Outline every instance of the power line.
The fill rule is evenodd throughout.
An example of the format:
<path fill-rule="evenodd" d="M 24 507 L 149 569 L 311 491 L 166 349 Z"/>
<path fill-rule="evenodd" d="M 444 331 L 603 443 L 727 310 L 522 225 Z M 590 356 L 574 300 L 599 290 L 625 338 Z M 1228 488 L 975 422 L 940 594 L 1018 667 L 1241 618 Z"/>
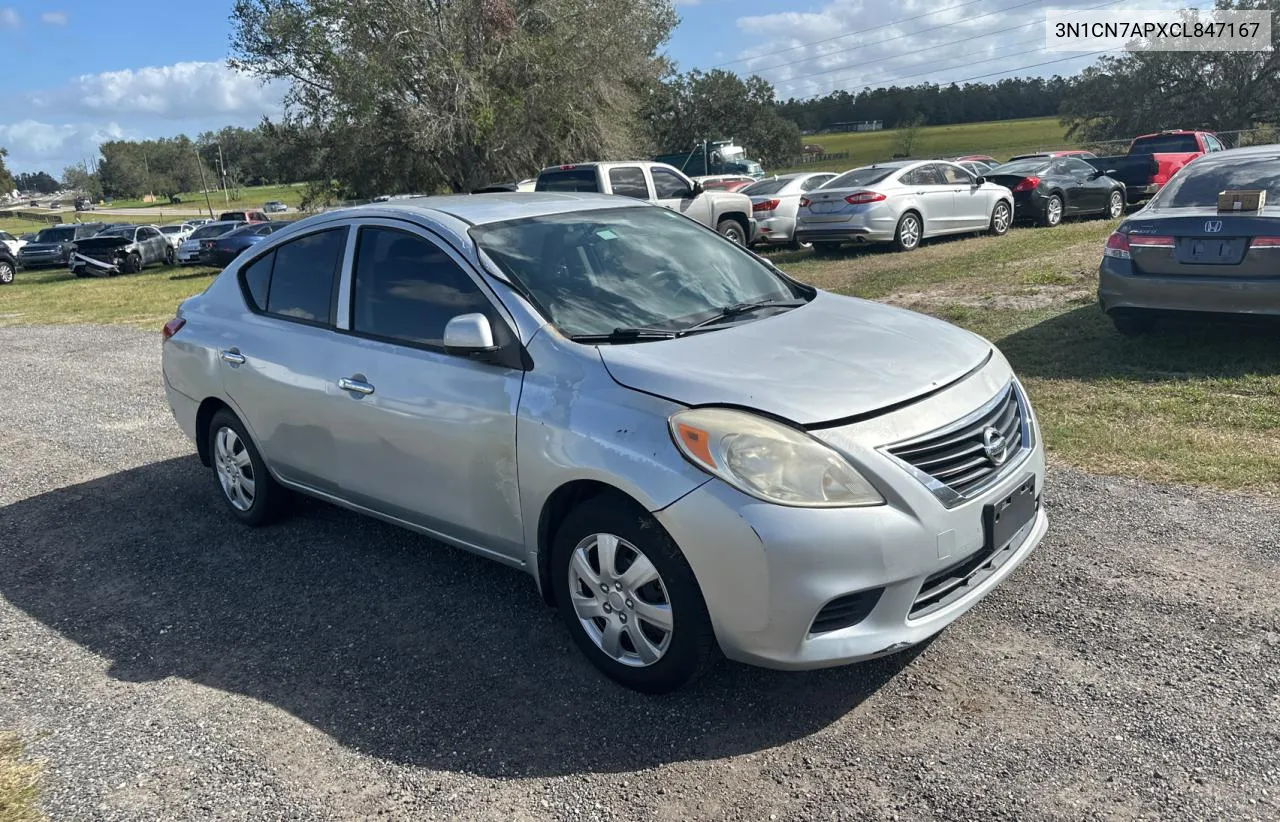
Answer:
<path fill-rule="evenodd" d="M 737 63 L 776 55 L 803 48 L 828 42 L 857 34 L 861 34 L 936 15 L 944 12 L 974 4 L 982 0 L 969 0 L 959 4 L 929 11 L 922 14 L 889 22 L 875 27 L 846 32 L 827 38 L 808 42 L 764 54 L 734 59 L 713 66 L 710 68 L 719 68 Z"/>
<path fill-rule="evenodd" d="M 962 38 L 929 47 L 933 49 L 970 42 L 999 34 L 1025 28 L 1044 22 L 1034 19 L 1022 24 Z M 783 63 L 761 71 L 770 71 L 799 63 L 843 53 L 901 38 L 888 38 L 890 39 L 831 52 L 791 63 Z M 850 70 L 848 65 L 792 77 L 778 82 L 784 84 L 803 79 Z M 858 68 L 910 56 L 906 54 L 898 54 L 859 63 Z M 1118 5 L 1128 0 L 1114 0 L 1093 7 L 1080 10 L 1076 13 L 1091 11 Z M 904 37 L 930 31 L 926 29 L 921 32 L 914 32 L 899 36 Z"/>

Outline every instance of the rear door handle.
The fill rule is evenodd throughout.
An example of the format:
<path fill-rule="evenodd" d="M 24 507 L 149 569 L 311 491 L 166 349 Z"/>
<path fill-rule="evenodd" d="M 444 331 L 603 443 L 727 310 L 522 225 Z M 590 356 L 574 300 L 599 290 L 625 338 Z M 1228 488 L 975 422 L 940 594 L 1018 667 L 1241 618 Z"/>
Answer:
<path fill-rule="evenodd" d="M 237 348 L 231 348 L 221 352 L 220 357 L 223 361 L 234 365 L 245 364 L 246 358 L 241 354 Z"/>
<path fill-rule="evenodd" d="M 362 375 L 355 375 L 350 378 L 340 378 L 337 383 L 340 389 L 357 393 L 363 395 L 369 395 L 373 393 L 375 389 L 373 385 L 365 381 Z"/>

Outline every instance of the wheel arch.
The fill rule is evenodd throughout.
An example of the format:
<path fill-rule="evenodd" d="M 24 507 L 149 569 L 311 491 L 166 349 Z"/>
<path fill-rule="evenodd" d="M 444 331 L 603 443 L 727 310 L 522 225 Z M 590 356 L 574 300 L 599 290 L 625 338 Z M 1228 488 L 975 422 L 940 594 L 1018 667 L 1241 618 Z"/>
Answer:
<path fill-rule="evenodd" d="M 209 452 L 208 429 L 214 415 L 220 410 L 225 409 L 235 415 L 235 410 L 220 399 L 215 397 L 209 397 L 202 401 L 197 410 L 195 427 L 197 451 L 201 463 L 207 467 L 211 465 L 211 458 Z"/>
<path fill-rule="evenodd" d="M 589 479 L 576 479 L 564 483 L 555 489 L 543 503 L 537 526 L 537 566 L 536 571 L 539 589 L 545 603 L 553 608 L 556 604 L 550 566 L 552 553 L 551 547 L 560 526 L 571 511 L 586 501 L 602 496 L 612 496 L 633 505 L 640 511 L 646 510 L 639 500 L 617 487 L 601 480 Z"/>

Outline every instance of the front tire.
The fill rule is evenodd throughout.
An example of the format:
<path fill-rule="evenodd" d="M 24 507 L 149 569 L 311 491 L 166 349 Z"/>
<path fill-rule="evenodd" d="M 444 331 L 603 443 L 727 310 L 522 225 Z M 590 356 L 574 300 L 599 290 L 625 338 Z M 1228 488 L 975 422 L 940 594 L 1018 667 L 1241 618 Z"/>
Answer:
<path fill-rule="evenodd" d="M 1054 227 L 1060 224 L 1063 214 L 1063 200 L 1060 195 L 1052 194 L 1047 199 L 1042 211 L 1039 222 L 1043 227 Z"/>
<path fill-rule="evenodd" d="M 917 249 L 921 239 L 922 227 L 920 218 L 914 212 L 908 212 L 900 218 L 896 229 L 893 244 L 896 251 L 909 251 Z"/>
<path fill-rule="evenodd" d="M 215 481 L 224 502 L 235 518 L 246 525 L 259 526 L 267 523 L 278 516 L 283 509 L 286 492 L 269 473 L 259 453 L 240 420 L 229 410 L 223 409 L 213 415 L 208 428 L 208 451 L 214 472 Z"/>
<path fill-rule="evenodd" d="M 136 274 L 142 270 L 142 261 L 140 256 L 135 252 L 127 255 L 121 267 L 122 274 Z"/>
<path fill-rule="evenodd" d="M 991 218 L 988 233 L 994 236 L 1002 236 L 1008 232 L 1012 221 L 1012 211 L 1008 203 L 1002 200 L 994 206 Z"/>
<path fill-rule="evenodd" d="M 0 285 L 7 285 L 13 283 L 15 276 L 15 269 L 13 265 L 6 260 L 0 260 Z"/>
<path fill-rule="evenodd" d="M 1112 191 L 1109 196 L 1106 216 L 1110 219 L 1117 219 L 1122 216 L 1125 206 L 1125 193 L 1117 189 Z"/>
<path fill-rule="evenodd" d="M 717 225 L 717 232 L 722 236 L 738 245 L 745 247 L 747 242 L 746 233 L 740 222 L 732 218 L 723 218 Z"/>
<path fill-rule="evenodd" d="M 174 266 L 176 255 L 174 249 L 171 247 L 167 247 L 165 252 L 164 261 L 166 266 Z"/>
<path fill-rule="evenodd" d="M 587 500 L 571 511 L 557 531 L 552 546 L 551 573 L 558 610 L 577 646 L 602 673 L 628 688 L 651 694 L 667 693 L 687 685 L 711 667 L 718 657 L 717 647 L 708 612 L 695 576 L 676 543 L 650 514 L 629 499 L 605 493 Z"/>

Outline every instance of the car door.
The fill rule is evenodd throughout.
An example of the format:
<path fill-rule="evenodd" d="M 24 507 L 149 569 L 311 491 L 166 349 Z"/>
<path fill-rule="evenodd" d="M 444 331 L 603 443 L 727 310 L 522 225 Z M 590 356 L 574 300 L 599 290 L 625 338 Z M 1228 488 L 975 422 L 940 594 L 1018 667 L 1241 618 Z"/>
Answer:
<path fill-rule="evenodd" d="M 707 226 L 713 227 L 710 198 L 703 196 L 692 196 L 692 182 L 676 171 L 658 166 L 652 166 L 649 170 L 655 201 L 659 204 L 685 215 Z"/>
<path fill-rule="evenodd" d="M 1060 160 L 1066 172 L 1080 184 L 1076 213 L 1094 213 L 1104 211 L 1108 206 L 1107 200 L 1113 185 L 1109 179 L 1096 175 L 1096 169 L 1082 160 L 1073 157 Z"/>
<path fill-rule="evenodd" d="M 1087 178 L 1071 171 L 1068 159 L 1055 159 L 1049 166 L 1048 175 L 1054 186 L 1062 191 L 1064 198 L 1063 214 L 1075 214 L 1090 210 L 1088 204 L 1089 199 L 1088 182 Z"/>
<path fill-rule="evenodd" d="M 489 319 L 497 346 L 509 349 L 518 344 L 506 318 L 474 276 L 470 266 L 448 245 L 421 228 L 393 220 L 362 222 L 349 277 L 339 321 L 341 344 L 325 374 L 329 390 L 345 395 L 336 420 L 342 434 L 336 438 L 342 496 L 351 502 L 494 555 L 517 561 L 524 555 L 515 458 L 516 414 L 524 373 L 522 368 L 444 350 L 443 336 L 450 318 L 477 312 Z"/>
<path fill-rule="evenodd" d="M 164 257 L 163 245 L 167 245 L 159 231 L 147 226 L 138 229 L 136 235 L 136 241 L 139 246 L 142 259 L 144 265 L 162 261 Z"/>
<path fill-rule="evenodd" d="M 954 195 L 951 186 L 945 183 L 937 164 L 928 164 L 916 168 L 903 175 L 902 180 L 914 194 L 921 209 L 925 235 L 936 235 L 954 230 L 955 219 L 953 203 Z"/>
<path fill-rule="evenodd" d="M 610 189 L 614 195 L 630 197 L 647 201 L 654 198 L 647 179 L 640 166 L 621 166 L 608 169 Z"/>
<path fill-rule="evenodd" d="M 979 187 L 976 178 L 965 169 L 957 165 L 949 164 L 938 164 L 939 171 L 950 188 L 953 195 L 952 204 L 954 215 L 953 227 L 957 230 L 977 230 L 984 229 L 990 224 L 991 212 L 994 204 L 990 190 Z"/>
<path fill-rule="evenodd" d="M 242 315 L 227 324 L 218 350 L 224 390 L 253 437 L 272 472 L 286 482 L 335 496 L 339 494 L 338 480 L 344 470 L 338 459 L 338 440 L 343 434 L 334 414 L 346 399 L 334 384 L 333 373 L 341 342 L 334 330 L 339 279 L 350 226 L 341 224 L 312 232 L 271 247 L 239 269 L 237 276 L 247 307 Z"/>

